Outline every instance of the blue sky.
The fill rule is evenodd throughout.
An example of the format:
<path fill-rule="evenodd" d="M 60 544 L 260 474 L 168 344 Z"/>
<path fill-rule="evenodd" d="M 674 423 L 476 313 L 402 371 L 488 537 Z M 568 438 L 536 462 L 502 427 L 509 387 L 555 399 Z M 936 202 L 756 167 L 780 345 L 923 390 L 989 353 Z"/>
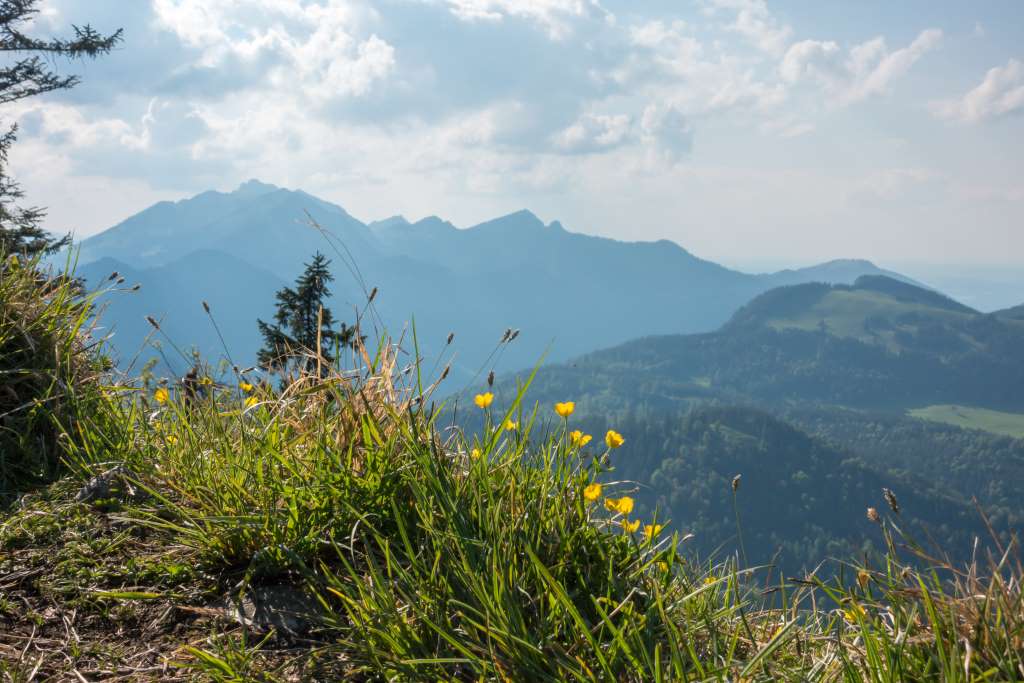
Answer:
<path fill-rule="evenodd" d="M 1015 2 L 765 2 L 758 0 L 222 0 L 44 0 L 34 31 L 51 34 L 87 20 L 99 29 L 125 28 L 125 42 L 114 55 L 95 62 L 59 66 L 81 72 L 84 82 L 74 91 L 23 102 L 1 114 L 22 126 L 11 163 L 33 202 L 50 207 L 50 227 L 90 235 L 160 199 L 175 199 L 211 188 L 229 190 L 250 177 L 304 190 L 340 204 L 364 221 L 399 213 L 413 219 L 437 213 L 463 227 L 523 207 L 572 230 L 624 239 L 672 239 L 702 257 L 748 268 L 803 264 L 833 258 L 862 256 L 883 264 L 1019 267 L 1024 244 L 1024 6 Z"/>

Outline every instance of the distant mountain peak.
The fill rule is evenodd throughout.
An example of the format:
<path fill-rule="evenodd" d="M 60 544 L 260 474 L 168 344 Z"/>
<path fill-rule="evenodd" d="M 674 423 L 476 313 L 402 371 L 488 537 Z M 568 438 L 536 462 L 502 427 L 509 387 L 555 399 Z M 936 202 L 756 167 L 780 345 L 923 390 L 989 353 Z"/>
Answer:
<path fill-rule="evenodd" d="M 493 227 L 512 228 L 520 229 L 525 228 L 543 228 L 544 224 L 534 213 L 526 209 L 522 209 L 480 224 L 476 227 L 481 228 Z"/>
<path fill-rule="evenodd" d="M 283 189 L 275 185 L 262 182 L 256 179 L 251 179 L 240 184 L 233 194 L 245 197 L 254 197 L 274 192 Z"/>
<path fill-rule="evenodd" d="M 412 224 L 412 227 L 421 229 L 426 228 L 446 228 L 454 230 L 457 229 L 451 223 L 435 215 L 431 215 L 423 218 Z"/>
<path fill-rule="evenodd" d="M 866 259 L 856 258 L 842 258 L 838 259 L 833 259 L 818 265 L 823 266 L 846 266 L 879 270 L 878 266 L 871 261 Z"/>
<path fill-rule="evenodd" d="M 402 215 L 397 214 L 386 218 L 369 223 L 368 226 L 372 229 L 383 229 L 395 227 L 405 227 L 410 225 L 410 222 Z"/>

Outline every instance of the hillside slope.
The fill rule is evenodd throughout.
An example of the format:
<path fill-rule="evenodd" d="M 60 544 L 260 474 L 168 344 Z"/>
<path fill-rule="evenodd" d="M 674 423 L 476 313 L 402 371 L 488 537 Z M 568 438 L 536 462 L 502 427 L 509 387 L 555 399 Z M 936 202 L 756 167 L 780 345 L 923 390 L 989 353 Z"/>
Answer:
<path fill-rule="evenodd" d="M 585 356 L 545 371 L 536 384 L 542 393 L 569 386 L 601 403 L 602 395 L 621 404 L 678 405 L 694 398 L 744 399 L 762 402 L 820 403 L 877 409 L 899 410 L 935 404 L 955 403 L 1015 411 L 1024 409 L 1024 324 L 992 315 L 983 315 L 929 290 L 881 277 L 864 277 L 851 286 L 811 284 L 780 288 L 763 294 L 739 310 L 720 330 L 709 334 L 647 337 Z"/>

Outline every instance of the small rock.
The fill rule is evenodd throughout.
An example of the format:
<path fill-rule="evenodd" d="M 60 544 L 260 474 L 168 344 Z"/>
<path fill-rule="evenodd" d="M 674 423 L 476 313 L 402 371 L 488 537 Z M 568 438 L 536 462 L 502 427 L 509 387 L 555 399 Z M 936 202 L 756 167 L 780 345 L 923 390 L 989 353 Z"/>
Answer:
<path fill-rule="evenodd" d="M 117 499 L 124 502 L 137 502 L 145 499 L 149 496 L 134 483 L 138 479 L 134 473 L 123 465 L 119 465 L 90 479 L 79 491 L 76 496 L 76 501 L 82 503 L 103 500 Z"/>
<path fill-rule="evenodd" d="M 224 609 L 226 615 L 241 624 L 258 632 L 266 633 L 273 629 L 280 634 L 292 636 L 301 635 L 310 632 L 322 607 L 313 596 L 297 587 L 289 585 L 269 585 L 267 586 L 250 586 L 243 596 L 230 595 L 225 598 Z"/>

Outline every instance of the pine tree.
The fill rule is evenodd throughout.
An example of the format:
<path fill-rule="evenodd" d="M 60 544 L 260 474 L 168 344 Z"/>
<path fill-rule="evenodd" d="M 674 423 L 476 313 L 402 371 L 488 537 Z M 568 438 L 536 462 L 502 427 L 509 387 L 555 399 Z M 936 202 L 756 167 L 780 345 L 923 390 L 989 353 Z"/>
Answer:
<path fill-rule="evenodd" d="M 272 324 L 256 320 L 265 344 L 258 354 L 258 361 L 261 366 L 273 371 L 285 370 L 290 362 L 306 370 L 313 361 L 308 355 L 319 348 L 320 355 L 328 364 L 334 361 L 334 349 L 355 345 L 357 329 L 342 323 L 339 330 L 335 332 L 333 313 L 323 304 L 330 296 L 328 284 L 334 280 L 329 270 L 330 261 L 318 251 L 296 282 L 295 288 L 285 287 L 276 293 L 276 313 Z"/>
<path fill-rule="evenodd" d="M 80 82 L 78 76 L 62 76 L 51 69 L 52 57 L 64 57 L 72 59 L 97 56 L 108 53 L 123 37 L 120 29 L 109 35 L 102 35 L 88 25 L 72 27 L 75 35 L 72 39 L 40 39 L 27 36 L 19 29 L 38 13 L 38 0 L 0 0 L 0 53 L 23 55 L 15 61 L 0 68 L 0 106 L 52 91 L 72 88 Z M 12 125 L 0 138 L 0 252 L 30 255 L 52 253 L 69 244 L 70 236 L 54 240 L 40 225 L 46 211 L 38 207 L 23 208 L 17 204 L 25 195 L 19 184 L 8 173 L 8 153 L 16 139 L 17 125 Z"/>

